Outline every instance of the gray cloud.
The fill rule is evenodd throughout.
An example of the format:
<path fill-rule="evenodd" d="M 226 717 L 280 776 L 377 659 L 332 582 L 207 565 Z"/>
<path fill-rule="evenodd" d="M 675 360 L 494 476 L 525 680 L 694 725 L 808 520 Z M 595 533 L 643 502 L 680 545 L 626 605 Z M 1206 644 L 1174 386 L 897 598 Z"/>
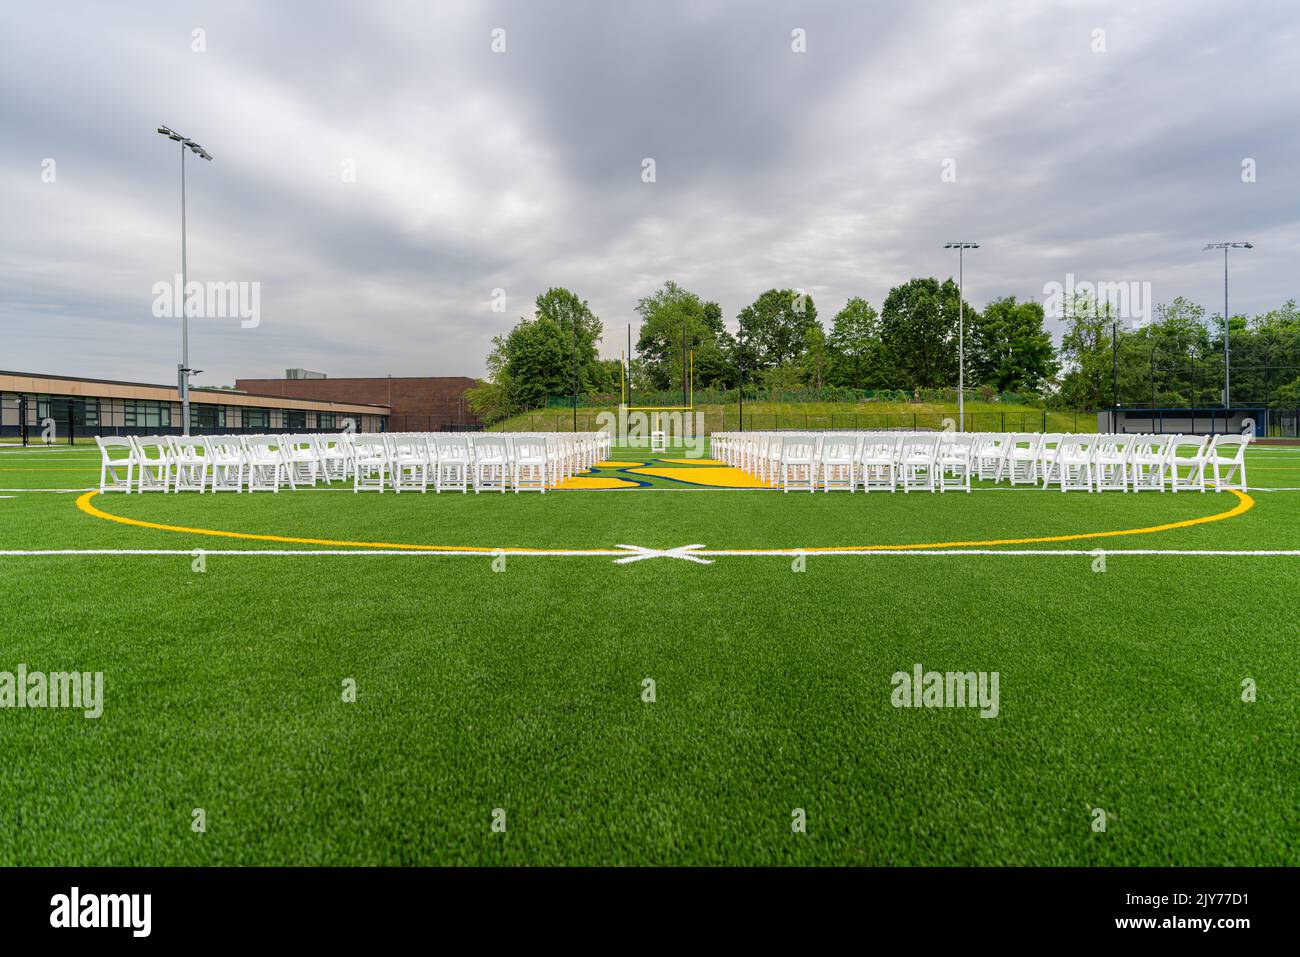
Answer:
<path fill-rule="evenodd" d="M 0 62 L 0 196 L 0 368 L 170 381 L 180 330 L 150 313 L 151 287 L 179 269 L 179 173 L 176 149 L 152 131 L 165 122 L 203 142 L 216 161 L 188 163 L 191 279 L 262 282 L 261 326 L 202 319 L 191 325 L 192 358 L 212 384 L 300 365 L 346 374 L 480 374 L 491 336 L 506 329 L 548 285 L 570 285 L 607 321 L 606 353 L 617 354 L 636 300 L 670 277 L 721 303 L 728 318 L 770 285 L 810 289 L 825 321 L 853 294 L 879 303 L 894 283 L 956 270 L 945 239 L 982 241 L 966 262 L 967 298 L 1034 297 L 1070 271 L 1081 279 L 1151 281 L 1157 300 L 1185 294 L 1214 309 L 1221 300 L 1220 261 L 1200 249 L 1207 240 L 1251 239 L 1258 247 L 1233 259 L 1233 310 L 1262 311 L 1294 296 L 1292 253 L 1300 236 L 1300 149 L 1292 63 L 1296 21 L 1285 1 L 1230 8 L 1212 2 L 1019 4 L 698 2 L 617 4 L 564 0 L 542 3 L 9 5 L 0 16 L 9 51 Z M 490 30 L 506 29 L 507 53 L 490 52 Z M 657 183 L 641 183 L 642 158 L 656 159 Z M 495 287 L 510 296 L 506 314 L 488 308 Z M 1241 183 L 1244 157 L 1258 162 L 1258 182 Z M 806 30 L 807 53 L 790 51 L 794 28 Z M 207 52 L 191 52 L 193 29 L 206 30 Z M 56 160 L 57 182 L 41 182 L 43 159 Z M 941 163 L 955 160 L 957 182 L 941 182 Z M 1093 29 L 1105 30 L 1106 52 L 1092 52 Z M 343 163 L 355 164 L 356 182 L 341 181 Z"/>

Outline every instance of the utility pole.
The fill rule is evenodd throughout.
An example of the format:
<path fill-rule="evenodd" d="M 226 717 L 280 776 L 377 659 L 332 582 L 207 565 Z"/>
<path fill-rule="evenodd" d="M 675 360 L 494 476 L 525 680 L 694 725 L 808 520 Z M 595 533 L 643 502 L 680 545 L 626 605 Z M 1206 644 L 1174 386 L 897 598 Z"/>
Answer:
<path fill-rule="evenodd" d="M 958 425 L 958 431 L 964 431 L 964 250 L 981 248 L 978 243 L 962 242 L 946 242 L 943 248 L 950 249 L 956 248 L 959 254 L 959 354 L 958 409 L 959 414 Z"/>
<path fill-rule="evenodd" d="M 192 140 L 164 126 L 159 126 L 157 132 L 180 144 L 181 170 L 181 254 L 182 260 L 181 283 L 182 360 L 178 367 L 178 391 L 182 406 L 182 423 L 183 435 L 188 436 L 190 431 L 189 377 L 195 370 L 190 368 L 188 356 L 188 310 L 186 231 L 185 174 L 185 154 L 188 149 L 209 162 L 213 158 L 205 149 Z"/>
<path fill-rule="evenodd" d="M 1224 372 L 1223 403 L 1225 410 L 1229 410 L 1231 406 L 1230 393 L 1230 365 L 1228 291 L 1228 249 L 1233 248 L 1254 249 L 1253 243 L 1247 242 L 1223 242 L 1207 244 L 1203 249 L 1222 249 L 1224 254 L 1224 300 L 1223 323 L 1224 347 Z"/>

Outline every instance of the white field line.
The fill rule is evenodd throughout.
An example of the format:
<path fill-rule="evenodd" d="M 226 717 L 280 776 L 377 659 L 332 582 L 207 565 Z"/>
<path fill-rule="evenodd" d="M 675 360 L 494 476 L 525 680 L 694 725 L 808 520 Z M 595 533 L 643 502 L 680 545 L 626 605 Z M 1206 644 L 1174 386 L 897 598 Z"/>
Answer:
<path fill-rule="evenodd" d="M 3 488 L 0 492 L 13 493 L 58 493 L 62 494 L 75 493 L 82 493 L 94 490 L 90 488 Z"/>
<path fill-rule="evenodd" d="M 504 554 L 511 558 L 550 557 L 602 557 L 627 558 L 630 552 L 625 549 L 536 549 L 525 552 L 486 548 L 469 551 L 442 552 L 409 550 L 361 549 L 296 550 L 274 549 L 201 549 L 80 549 L 0 550 L 0 557 L 123 556 L 185 556 L 189 557 L 221 555 L 244 557 L 331 557 L 354 556 L 443 558 L 450 557 L 497 557 Z M 791 548 L 754 550 L 700 549 L 691 551 L 692 556 L 721 557 L 803 557 L 810 558 L 857 557 L 999 557 L 1026 557 L 1049 556 L 1065 557 L 1132 556 L 1185 557 L 1300 557 L 1300 549 L 1284 550 L 1074 549 L 940 549 L 884 550 L 864 549 L 824 552 Z M 665 550 L 663 554 L 654 554 L 647 557 L 678 557 Z"/>

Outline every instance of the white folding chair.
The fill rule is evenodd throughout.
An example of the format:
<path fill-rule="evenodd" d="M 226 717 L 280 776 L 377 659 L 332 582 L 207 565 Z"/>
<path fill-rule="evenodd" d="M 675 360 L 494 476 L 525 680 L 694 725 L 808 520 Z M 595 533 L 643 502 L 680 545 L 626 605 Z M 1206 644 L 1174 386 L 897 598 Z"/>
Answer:
<path fill-rule="evenodd" d="M 320 463 L 316 447 L 309 437 L 285 434 L 278 437 L 293 484 L 315 485 L 320 467 Z"/>
<path fill-rule="evenodd" d="M 146 436 L 144 437 L 132 437 L 131 441 L 135 444 L 137 456 L 137 491 L 141 493 L 148 491 L 160 491 L 165 493 L 169 491 L 172 457 L 166 436 Z"/>
<path fill-rule="evenodd" d="M 504 493 L 509 483 L 510 473 L 509 449 L 506 439 L 501 436 L 481 436 L 474 440 L 474 489 L 476 493 L 486 490 Z"/>
<path fill-rule="evenodd" d="M 1222 434 L 1216 435 L 1207 453 L 1208 462 L 1212 466 L 1215 491 L 1232 490 L 1247 491 L 1246 476 L 1245 454 L 1252 437 L 1247 435 Z M 1226 469 L 1226 474 L 1221 474 L 1221 469 Z"/>
<path fill-rule="evenodd" d="M 1099 435 L 1093 445 L 1093 463 L 1095 487 L 1098 491 L 1115 490 L 1127 492 L 1130 473 L 1130 460 L 1136 437 L 1132 435 Z"/>
<path fill-rule="evenodd" d="M 1062 437 L 1056 448 L 1049 469 L 1049 475 L 1055 475 L 1059 481 L 1060 489 L 1063 493 L 1069 490 L 1085 490 L 1089 492 L 1094 491 L 1092 444 L 1090 437 L 1082 435 L 1067 435 Z"/>
<path fill-rule="evenodd" d="M 949 490 L 971 492 L 971 476 L 975 442 L 974 437 L 967 433 L 948 433 L 941 436 L 937 456 L 939 492 L 943 493 Z"/>
<path fill-rule="evenodd" d="M 816 485 L 815 450 L 815 441 L 812 436 L 804 435 L 783 436 L 779 464 L 779 481 L 784 492 L 788 493 L 791 489 L 815 491 Z"/>
<path fill-rule="evenodd" d="M 774 488 L 780 483 L 782 450 L 787 437 L 779 434 L 768 434 L 762 446 L 761 456 L 759 462 L 759 479 Z"/>
<path fill-rule="evenodd" d="M 349 444 L 342 435 L 334 437 L 323 434 L 316 434 L 312 438 L 316 451 L 316 457 L 319 463 L 322 477 L 326 483 L 345 480 L 352 473 Z"/>
<path fill-rule="evenodd" d="M 822 437 L 820 459 L 822 487 L 827 493 L 833 489 L 855 491 L 857 481 L 856 468 L 862 441 L 861 436 L 845 434 L 833 434 Z"/>
<path fill-rule="evenodd" d="M 933 493 L 936 489 L 936 468 L 940 438 L 939 434 L 914 434 L 903 437 L 899 447 L 899 465 L 903 490 L 905 494 L 912 490 L 927 490 Z"/>
<path fill-rule="evenodd" d="M 293 480 L 281 440 L 268 436 L 244 437 L 246 488 L 251 493 L 259 490 L 272 492 L 278 494 L 281 484 L 288 482 L 292 486 Z"/>
<path fill-rule="evenodd" d="M 1042 478 L 1042 484 L 1045 489 L 1055 480 L 1060 480 L 1056 469 L 1059 447 L 1069 436 L 1059 433 L 1046 433 L 1041 436 L 1038 446 L 1038 471 Z"/>
<path fill-rule="evenodd" d="M 875 434 L 864 437 L 859 457 L 859 469 L 863 491 L 868 493 L 873 489 L 895 492 L 897 487 L 898 459 L 901 436 L 894 434 Z"/>
<path fill-rule="evenodd" d="M 364 490 L 376 490 L 382 494 L 384 487 L 391 481 L 392 464 L 382 435 L 360 434 L 352 434 L 351 439 L 354 489 L 354 493 Z"/>
<path fill-rule="evenodd" d="M 386 449 L 390 463 L 393 489 L 398 495 L 404 489 L 426 492 L 429 484 L 430 460 L 427 445 L 421 435 L 410 433 L 395 434 L 385 433 Z"/>
<path fill-rule="evenodd" d="M 134 443 L 128 438 L 97 437 L 96 441 L 101 453 L 101 467 L 100 492 L 121 491 L 131 494 L 134 473 L 139 463 L 139 457 Z"/>
<path fill-rule="evenodd" d="M 471 464 L 469 442 L 465 435 L 451 433 L 437 433 L 434 439 L 436 444 L 437 460 L 435 471 L 435 491 L 439 493 L 444 490 L 458 490 L 465 494 L 468 490 Z"/>
<path fill-rule="evenodd" d="M 533 440 L 544 442 L 547 480 L 545 484 L 549 487 L 557 487 L 570 475 L 570 465 L 566 437 L 554 433 L 523 436 L 531 450 Z M 512 476 L 514 471 L 512 457 L 511 462 Z"/>
<path fill-rule="evenodd" d="M 1179 435 L 1171 442 L 1168 463 L 1168 472 L 1172 491 L 1176 493 L 1180 490 L 1196 490 L 1204 493 L 1206 484 L 1205 475 L 1209 442 L 1209 436 L 1187 436 Z"/>
<path fill-rule="evenodd" d="M 197 491 L 201 494 L 206 490 L 211 463 L 206 454 L 205 443 L 201 437 L 191 436 L 169 437 L 173 458 L 173 469 L 172 482 L 174 491 Z"/>
<path fill-rule="evenodd" d="M 1008 433 L 975 433 L 972 457 L 972 462 L 979 479 L 996 481 L 1000 480 L 1001 475 L 1007 455 L 1010 437 Z"/>
<path fill-rule="evenodd" d="M 243 447 L 237 436 L 209 436 L 203 438 L 206 453 L 211 469 L 209 477 L 210 487 L 213 492 L 232 490 L 240 494 L 244 489 L 245 457 Z"/>
<path fill-rule="evenodd" d="M 1003 474 L 1008 475 L 1011 486 L 1024 485 L 1037 485 L 1039 477 L 1039 465 L 1042 456 L 1041 449 L 1046 436 L 1036 433 L 1016 433 L 1009 438 L 1003 468 L 998 474 L 999 481 Z"/>
<path fill-rule="evenodd" d="M 548 458 L 548 445 L 546 436 L 521 436 L 515 438 L 512 483 L 516 493 L 530 490 L 545 493 L 547 488 L 550 465 Z"/>
<path fill-rule="evenodd" d="M 1129 481 L 1134 492 L 1145 490 L 1158 490 L 1164 493 L 1172 436 L 1168 435 L 1145 434 L 1134 436 L 1129 455 Z"/>

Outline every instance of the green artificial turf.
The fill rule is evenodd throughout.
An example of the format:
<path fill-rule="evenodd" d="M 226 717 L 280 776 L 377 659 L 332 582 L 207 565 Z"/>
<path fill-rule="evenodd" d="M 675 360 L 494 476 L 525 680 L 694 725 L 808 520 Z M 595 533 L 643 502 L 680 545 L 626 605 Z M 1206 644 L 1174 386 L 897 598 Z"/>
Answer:
<path fill-rule="evenodd" d="M 1251 479 L 1255 507 L 1233 519 L 1145 535 L 1024 547 L 1109 551 L 1102 573 L 1094 555 L 806 557 L 725 555 L 707 566 L 663 557 L 619 566 L 609 557 L 506 556 L 409 555 L 235 556 L 222 550 L 305 550 L 314 546 L 204 536 L 120 525 L 78 511 L 76 491 L 98 483 L 95 451 L 0 450 L 0 474 L 0 501 L 0 549 L 178 549 L 185 555 L 0 556 L 0 670 L 103 671 L 106 702 L 98 720 L 70 711 L 0 709 L 0 864 L 1298 864 L 1300 851 L 1300 557 L 1113 555 L 1114 549 L 1300 549 L 1300 452 L 1252 448 Z M 807 548 L 1057 535 L 1158 525 L 1221 513 L 1238 503 L 1232 494 L 1067 493 L 1001 489 L 964 494 L 823 494 L 701 490 L 425 495 L 328 491 L 270 494 L 95 496 L 103 511 L 157 523 L 300 537 L 485 547 Z M 927 669 L 1000 673 L 1000 711 L 893 708 L 891 676 L 919 663 Z M 793 809 L 807 812 L 807 834 L 791 832 Z M 205 809 L 207 832 L 191 831 L 193 809 Z M 1093 808 L 1106 810 L 1107 831 L 1093 832 Z M 494 808 L 506 810 L 506 832 L 491 830 Z M 1256 682 L 1257 701 L 1240 700 L 1245 678 Z M 340 700 L 347 679 L 356 680 L 356 702 Z M 642 700 L 644 679 L 655 681 L 656 701 Z"/>

